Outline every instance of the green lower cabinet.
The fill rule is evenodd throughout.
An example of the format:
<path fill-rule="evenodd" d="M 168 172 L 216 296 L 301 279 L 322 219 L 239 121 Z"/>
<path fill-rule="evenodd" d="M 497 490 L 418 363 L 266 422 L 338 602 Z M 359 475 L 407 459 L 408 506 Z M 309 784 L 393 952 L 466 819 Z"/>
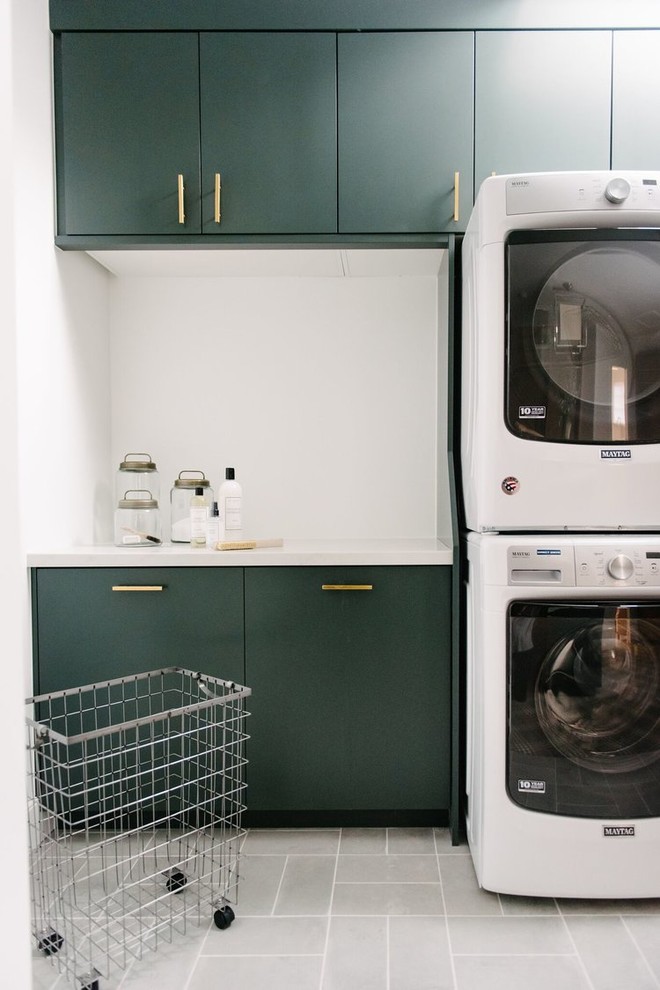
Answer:
<path fill-rule="evenodd" d="M 246 613 L 246 679 L 252 688 L 248 777 L 248 813 L 253 824 L 412 824 L 445 823 L 449 804 L 450 743 L 450 567 L 335 567 L 247 568 L 245 575 Z"/>
<path fill-rule="evenodd" d="M 247 824 L 299 825 L 310 824 L 446 824 L 450 790 L 450 568 L 446 567 L 268 567 L 38 568 L 33 571 L 34 694 L 54 692 L 175 665 L 248 685 L 253 692 L 248 701 Z"/>
<path fill-rule="evenodd" d="M 244 684 L 243 595 L 242 568 L 197 567 L 193 568 L 102 568 L 40 568 L 33 571 L 34 687 L 37 695 L 175 665 Z"/>

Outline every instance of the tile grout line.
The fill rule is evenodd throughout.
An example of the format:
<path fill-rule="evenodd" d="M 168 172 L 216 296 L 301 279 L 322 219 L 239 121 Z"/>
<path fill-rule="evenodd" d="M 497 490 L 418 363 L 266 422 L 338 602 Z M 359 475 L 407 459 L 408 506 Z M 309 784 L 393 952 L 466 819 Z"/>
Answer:
<path fill-rule="evenodd" d="M 385 985 L 385 990 L 390 990 L 391 982 L 390 965 L 391 961 L 390 954 L 390 922 L 391 916 L 386 914 L 385 921 L 385 939 L 386 943 L 385 948 L 385 955 L 386 969 L 385 973 L 386 977 Z"/>
<path fill-rule="evenodd" d="M 390 916 L 389 914 L 385 916 L 385 932 L 386 968 L 385 972 L 386 978 L 386 990 L 390 990 L 391 979 L 390 978 Z M 385 856 L 389 856 L 389 838 L 390 828 L 385 828 Z"/>
<path fill-rule="evenodd" d="M 198 965 L 199 961 L 203 954 L 203 950 L 209 935 L 211 929 L 209 924 L 205 935 L 201 942 L 199 949 L 193 961 L 187 978 L 181 990 L 189 990 L 194 975 Z"/>
<path fill-rule="evenodd" d="M 325 942 L 323 951 L 319 985 L 319 990 L 323 990 L 326 972 L 327 955 L 328 953 L 334 896 L 339 859 L 340 852 L 344 829 L 340 828 L 338 833 L 337 846 L 335 857 L 335 862 L 330 895 L 330 902 L 328 906 L 328 910 Z"/>
<path fill-rule="evenodd" d="M 289 958 L 322 958 L 321 952 L 289 952 L 285 953 L 272 951 L 270 952 L 243 952 L 208 954 L 204 958 L 225 960 L 228 959 L 266 959 Z"/>
<path fill-rule="evenodd" d="M 458 983 L 455 962 L 455 958 L 452 946 L 444 887 L 444 883 L 440 866 L 440 854 L 438 850 L 437 837 L 437 833 L 433 829 L 433 839 L 436 857 L 442 903 L 444 911 L 445 930 L 446 934 L 448 951 L 453 984 L 453 988 L 458 988 Z"/>
<path fill-rule="evenodd" d="M 501 951 L 488 951 L 484 952 L 455 952 L 456 958 L 469 959 L 507 958 L 549 959 L 576 959 L 578 955 L 574 952 L 543 952 Z M 589 980 L 589 986 L 591 990 L 592 985 Z"/>
<path fill-rule="evenodd" d="M 567 918 L 562 911 L 557 899 L 553 899 L 557 908 L 564 927 L 568 936 L 570 942 L 573 947 L 579 966 L 582 971 L 587 982 L 589 990 L 596 990 L 591 979 L 586 965 L 579 951 L 573 935 L 567 922 Z"/>
<path fill-rule="evenodd" d="M 626 923 L 626 916 L 619 915 L 620 920 L 625 930 L 642 959 L 648 971 L 656 986 L 656 987 L 660 987 L 660 983 L 647 958 L 646 953 L 642 950 L 633 934 Z"/>
<path fill-rule="evenodd" d="M 280 894 L 284 878 L 289 861 L 289 853 L 286 853 L 284 859 L 284 863 L 273 901 L 273 905 L 270 914 L 271 917 L 275 917 L 275 910 Z"/>

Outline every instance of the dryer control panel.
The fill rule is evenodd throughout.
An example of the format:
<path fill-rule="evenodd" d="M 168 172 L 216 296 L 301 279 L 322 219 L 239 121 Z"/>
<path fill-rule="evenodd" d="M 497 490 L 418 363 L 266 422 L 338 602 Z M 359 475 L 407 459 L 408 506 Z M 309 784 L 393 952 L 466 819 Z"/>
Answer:
<path fill-rule="evenodd" d="M 626 209 L 655 211 L 660 209 L 660 174 L 656 172 L 642 173 L 638 172 L 610 173 L 591 172 L 587 173 L 557 173 L 550 175 L 542 173 L 514 176 L 506 179 L 506 215 L 518 215 L 555 212 L 570 212 L 616 210 Z"/>
<path fill-rule="evenodd" d="M 603 546 L 583 546 L 575 544 L 576 584 L 582 587 L 660 587 L 660 547 L 626 546 L 619 548 L 615 545 Z"/>

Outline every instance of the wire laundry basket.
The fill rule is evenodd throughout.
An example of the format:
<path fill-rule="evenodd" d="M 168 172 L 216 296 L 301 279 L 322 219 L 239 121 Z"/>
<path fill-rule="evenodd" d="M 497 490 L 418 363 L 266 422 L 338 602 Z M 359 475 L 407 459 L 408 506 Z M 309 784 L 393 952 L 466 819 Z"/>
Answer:
<path fill-rule="evenodd" d="M 220 929 L 232 923 L 238 890 L 238 864 L 242 837 L 246 764 L 245 701 L 251 689 L 176 666 L 26 699 L 28 708 L 29 797 L 28 806 L 33 932 L 39 947 L 80 990 L 97 990 L 114 969 L 125 969 L 135 958 L 186 931 L 189 921 L 211 917 Z"/>

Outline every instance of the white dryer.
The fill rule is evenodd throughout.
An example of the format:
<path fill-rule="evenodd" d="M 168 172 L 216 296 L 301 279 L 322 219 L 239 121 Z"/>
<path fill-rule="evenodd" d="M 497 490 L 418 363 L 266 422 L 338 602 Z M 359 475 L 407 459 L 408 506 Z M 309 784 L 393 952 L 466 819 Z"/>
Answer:
<path fill-rule="evenodd" d="M 478 881 L 484 889 L 511 894 L 579 898 L 660 898 L 660 536 L 495 535 L 470 533 L 468 537 L 466 829 Z"/>
<path fill-rule="evenodd" d="M 488 178 L 480 189 L 462 246 L 463 288 L 461 456 L 466 528 L 473 531 L 658 530 L 660 524 L 660 172 L 592 173 L 544 173 Z"/>

